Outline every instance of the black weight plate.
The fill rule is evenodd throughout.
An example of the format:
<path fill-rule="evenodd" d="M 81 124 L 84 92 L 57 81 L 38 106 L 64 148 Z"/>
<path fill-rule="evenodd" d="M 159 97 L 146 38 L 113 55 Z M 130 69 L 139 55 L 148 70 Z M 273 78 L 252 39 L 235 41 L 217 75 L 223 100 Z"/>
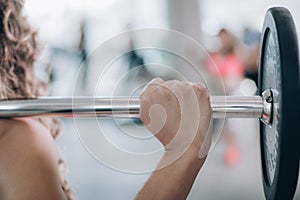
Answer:
<path fill-rule="evenodd" d="M 291 14 L 286 8 L 279 7 L 275 7 L 269 9 L 266 13 L 262 35 L 260 66 L 259 89 L 261 93 L 268 89 L 272 89 L 274 103 L 273 106 L 273 115 L 271 125 L 265 125 L 262 121 L 260 124 L 260 138 L 263 181 L 263 185 L 266 199 L 292 199 L 294 195 L 297 184 L 299 165 L 299 149 L 300 135 L 299 130 L 300 114 L 298 105 L 300 101 L 299 76 L 299 59 L 298 44 L 295 26 Z"/>

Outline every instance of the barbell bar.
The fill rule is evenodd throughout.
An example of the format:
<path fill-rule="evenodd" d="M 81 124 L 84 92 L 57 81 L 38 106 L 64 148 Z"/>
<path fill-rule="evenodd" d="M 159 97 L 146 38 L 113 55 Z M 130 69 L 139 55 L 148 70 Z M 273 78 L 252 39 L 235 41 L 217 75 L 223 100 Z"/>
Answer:
<path fill-rule="evenodd" d="M 4 101 L 0 102 L 0 117 L 24 117 L 41 116 L 64 117 L 107 117 L 130 118 L 139 118 L 140 101 L 138 97 L 71 97 L 67 98 L 57 97 L 45 97 L 36 99 L 16 100 Z M 213 114 L 213 118 L 262 118 L 264 111 L 263 98 L 259 96 L 211 96 L 211 105 Z"/>

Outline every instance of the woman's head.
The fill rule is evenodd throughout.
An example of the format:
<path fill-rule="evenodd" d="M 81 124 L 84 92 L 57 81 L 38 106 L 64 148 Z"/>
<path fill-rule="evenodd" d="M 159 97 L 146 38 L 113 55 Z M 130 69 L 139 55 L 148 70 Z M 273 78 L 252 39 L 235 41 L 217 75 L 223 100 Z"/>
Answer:
<path fill-rule="evenodd" d="M 219 31 L 218 36 L 220 40 L 221 43 L 221 47 L 220 51 L 224 54 L 230 54 L 234 53 L 235 44 L 235 40 L 232 34 L 227 30 L 223 28 Z"/>
<path fill-rule="evenodd" d="M 35 76 L 33 67 L 38 51 L 36 40 L 36 33 L 29 25 L 26 19 L 22 14 L 23 0 L 0 0 L 0 99 L 32 98 L 38 96 L 44 91 L 45 87 Z"/>

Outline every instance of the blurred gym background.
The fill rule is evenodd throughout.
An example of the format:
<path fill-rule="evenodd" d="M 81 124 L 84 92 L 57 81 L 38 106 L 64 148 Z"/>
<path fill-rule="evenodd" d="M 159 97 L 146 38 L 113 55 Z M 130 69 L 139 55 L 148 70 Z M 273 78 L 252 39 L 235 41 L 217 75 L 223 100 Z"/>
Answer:
<path fill-rule="evenodd" d="M 193 80 L 190 63 L 184 61 L 181 57 L 187 57 L 200 72 L 203 80 L 210 85 L 210 94 L 249 95 L 255 95 L 257 87 L 257 75 L 260 35 L 266 10 L 272 6 L 285 6 L 292 12 L 297 26 L 300 21 L 300 1 L 290 0 L 247 1 L 229 0 L 143 0 L 25 0 L 25 12 L 31 23 L 39 32 L 41 51 L 36 67 L 39 77 L 44 80 L 50 82 L 50 95 L 57 96 L 138 95 L 145 83 L 154 77 L 164 75 L 167 79 L 180 78 L 180 74 L 184 74 L 185 78 Z M 144 152 L 144 146 L 125 137 L 123 132 L 140 125 L 124 121 L 85 119 L 81 120 L 63 119 L 64 131 L 57 141 L 60 152 L 66 161 L 67 176 L 71 187 L 75 192 L 79 199 L 132 199 L 150 174 L 128 172 L 105 162 L 97 157 L 95 147 L 116 163 L 123 159 L 101 146 L 101 142 L 91 138 L 103 131 L 105 136 L 112 143 L 125 151 Z M 199 174 L 188 199 L 221 199 L 225 200 L 244 199 L 264 199 L 261 176 L 258 121 L 253 119 L 233 119 L 214 123 L 214 129 L 224 132 L 211 152 L 203 169 Z M 173 42 L 181 47 L 181 55 L 177 56 L 163 50 L 151 49 L 139 49 L 139 44 L 150 41 L 158 45 L 165 42 L 171 32 L 167 30 L 176 30 Z M 137 34 L 127 31 L 144 29 L 144 27 L 155 33 L 162 30 L 163 34 Z M 188 45 L 187 37 L 189 41 L 197 42 L 203 49 L 196 51 Z M 151 140 L 149 150 L 162 147 Z M 185 41 L 175 39 L 176 33 L 184 34 Z M 216 74 L 216 66 L 227 66 Z M 90 142 L 94 142 L 94 147 L 89 146 Z M 137 166 L 141 163 L 131 163 Z"/>

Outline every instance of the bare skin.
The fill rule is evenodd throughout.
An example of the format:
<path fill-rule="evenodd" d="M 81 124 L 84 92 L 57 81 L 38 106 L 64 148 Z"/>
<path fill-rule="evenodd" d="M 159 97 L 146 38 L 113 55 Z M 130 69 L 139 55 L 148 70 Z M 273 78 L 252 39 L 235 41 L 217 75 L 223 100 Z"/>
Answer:
<path fill-rule="evenodd" d="M 48 129 L 36 120 L 32 119 L 14 119 L 8 120 L 2 119 L 0 122 L 1 131 L 0 132 L 0 199 L 15 200 L 31 200 L 35 199 L 52 200 L 65 200 L 66 198 L 64 193 L 61 188 L 61 183 L 59 173 L 57 168 L 58 154 L 52 137 Z"/>
<path fill-rule="evenodd" d="M 154 79 L 145 89 L 141 96 L 141 108 L 140 115 L 144 124 L 157 138 L 165 147 L 165 154 L 158 165 L 158 169 L 153 172 L 143 187 L 136 196 L 137 200 L 152 199 L 160 200 L 171 199 L 186 199 L 197 175 L 204 163 L 207 155 L 210 142 L 210 138 L 208 132 L 212 113 L 207 89 L 200 85 L 196 85 L 175 81 L 169 81 L 165 82 L 161 79 Z M 191 128 L 196 120 L 200 120 L 197 126 L 197 129 Z M 164 124 L 154 122 L 165 120 Z M 196 97 L 197 102 L 193 101 L 193 96 Z M 157 108 L 164 108 L 164 112 Z M 184 110 L 189 111 L 184 115 Z M 183 128 L 178 127 L 180 123 Z M 185 123 L 181 124 L 182 121 Z"/>

